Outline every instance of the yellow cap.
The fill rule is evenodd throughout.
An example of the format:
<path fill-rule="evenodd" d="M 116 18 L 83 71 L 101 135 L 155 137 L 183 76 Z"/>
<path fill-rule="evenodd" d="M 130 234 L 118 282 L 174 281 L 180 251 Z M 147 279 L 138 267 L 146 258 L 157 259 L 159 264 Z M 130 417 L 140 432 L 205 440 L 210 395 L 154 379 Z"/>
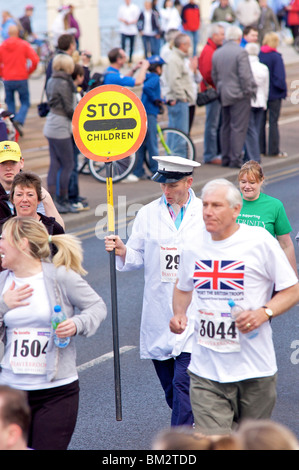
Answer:
<path fill-rule="evenodd" d="M 20 148 L 18 144 L 16 142 L 12 141 L 1 141 L 0 144 L 0 163 L 7 161 L 20 161 L 22 157 Z"/>

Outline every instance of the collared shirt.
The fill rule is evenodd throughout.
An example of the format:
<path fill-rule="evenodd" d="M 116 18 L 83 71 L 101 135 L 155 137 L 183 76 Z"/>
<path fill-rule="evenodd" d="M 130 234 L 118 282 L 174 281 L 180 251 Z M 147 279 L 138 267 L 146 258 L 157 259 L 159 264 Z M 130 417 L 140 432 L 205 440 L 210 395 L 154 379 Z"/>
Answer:
<path fill-rule="evenodd" d="M 170 215 L 177 229 L 179 228 L 185 214 L 188 206 L 191 200 L 191 196 L 189 191 L 189 196 L 187 202 L 184 204 L 183 205 L 178 212 L 176 210 L 175 212 L 175 207 L 168 203 L 167 202 L 167 201 L 164 195 L 164 201 L 168 209 Z"/>

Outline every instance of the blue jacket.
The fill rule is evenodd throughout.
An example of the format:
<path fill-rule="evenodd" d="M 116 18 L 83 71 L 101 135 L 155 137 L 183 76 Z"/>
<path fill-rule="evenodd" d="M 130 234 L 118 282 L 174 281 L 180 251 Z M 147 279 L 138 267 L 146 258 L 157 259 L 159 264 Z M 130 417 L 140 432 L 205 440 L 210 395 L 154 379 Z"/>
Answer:
<path fill-rule="evenodd" d="M 264 51 L 262 46 L 259 56 L 260 62 L 264 64 L 268 67 L 269 71 L 270 84 L 269 85 L 269 95 L 268 100 L 284 99 L 287 95 L 287 88 L 285 71 L 285 67 L 282 58 L 281 54 L 274 50 Z"/>
<path fill-rule="evenodd" d="M 141 99 L 147 113 L 148 114 L 158 115 L 160 110 L 159 106 L 155 104 L 156 100 L 162 101 L 161 94 L 160 79 L 159 75 L 154 72 L 150 72 L 146 74 L 146 78 L 144 82 L 142 94 Z"/>

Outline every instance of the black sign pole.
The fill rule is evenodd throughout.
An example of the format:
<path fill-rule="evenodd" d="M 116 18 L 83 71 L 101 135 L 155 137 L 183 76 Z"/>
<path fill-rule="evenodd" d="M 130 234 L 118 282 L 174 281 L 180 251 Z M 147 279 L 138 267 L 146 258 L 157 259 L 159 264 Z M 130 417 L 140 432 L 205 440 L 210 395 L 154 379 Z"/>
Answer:
<path fill-rule="evenodd" d="M 114 359 L 114 371 L 115 393 L 116 415 L 116 420 L 121 422 L 122 418 L 121 389 L 120 370 L 119 345 L 118 322 L 117 299 L 116 275 L 115 250 L 109 253 L 110 259 L 110 272 L 111 294 L 112 316 L 113 343 Z M 106 179 L 107 197 L 108 229 L 109 235 L 115 234 L 114 210 L 113 199 L 112 167 L 112 162 L 106 162 Z"/>

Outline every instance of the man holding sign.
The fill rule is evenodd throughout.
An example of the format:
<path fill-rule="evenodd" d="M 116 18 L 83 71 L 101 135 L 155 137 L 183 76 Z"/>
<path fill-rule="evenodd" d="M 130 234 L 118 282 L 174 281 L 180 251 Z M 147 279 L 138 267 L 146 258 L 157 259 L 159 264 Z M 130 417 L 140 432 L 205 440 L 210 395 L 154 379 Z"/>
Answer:
<path fill-rule="evenodd" d="M 201 200 L 196 197 L 191 187 L 193 180 L 193 169 L 201 164 L 179 157 L 173 157 L 152 157 L 158 161 L 158 170 L 151 179 L 160 183 L 163 193 L 162 197 L 143 207 L 138 213 L 134 222 L 131 235 L 126 245 L 115 235 L 107 236 L 105 240 L 106 250 L 111 251 L 115 249 L 116 259 L 116 266 L 119 271 L 128 271 L 144 267 L 144 291 L 140 338 L 140 353 L 142 359 L 152 359 L 157 373 L 165 393 L 166 400 L 172 411 L 171 426 L 193 425 L 193 418 L 189 396 L 189 377 L 186 372 L 190 359 L 194 319 L 194 304 L 188 310 L 188 326 L 183 335 L 173 334 L 169 328 L 169 322 L 172 316 L 172 297 L 181 250 L 196 247 L 200 242 L 203 226 Z"/>

